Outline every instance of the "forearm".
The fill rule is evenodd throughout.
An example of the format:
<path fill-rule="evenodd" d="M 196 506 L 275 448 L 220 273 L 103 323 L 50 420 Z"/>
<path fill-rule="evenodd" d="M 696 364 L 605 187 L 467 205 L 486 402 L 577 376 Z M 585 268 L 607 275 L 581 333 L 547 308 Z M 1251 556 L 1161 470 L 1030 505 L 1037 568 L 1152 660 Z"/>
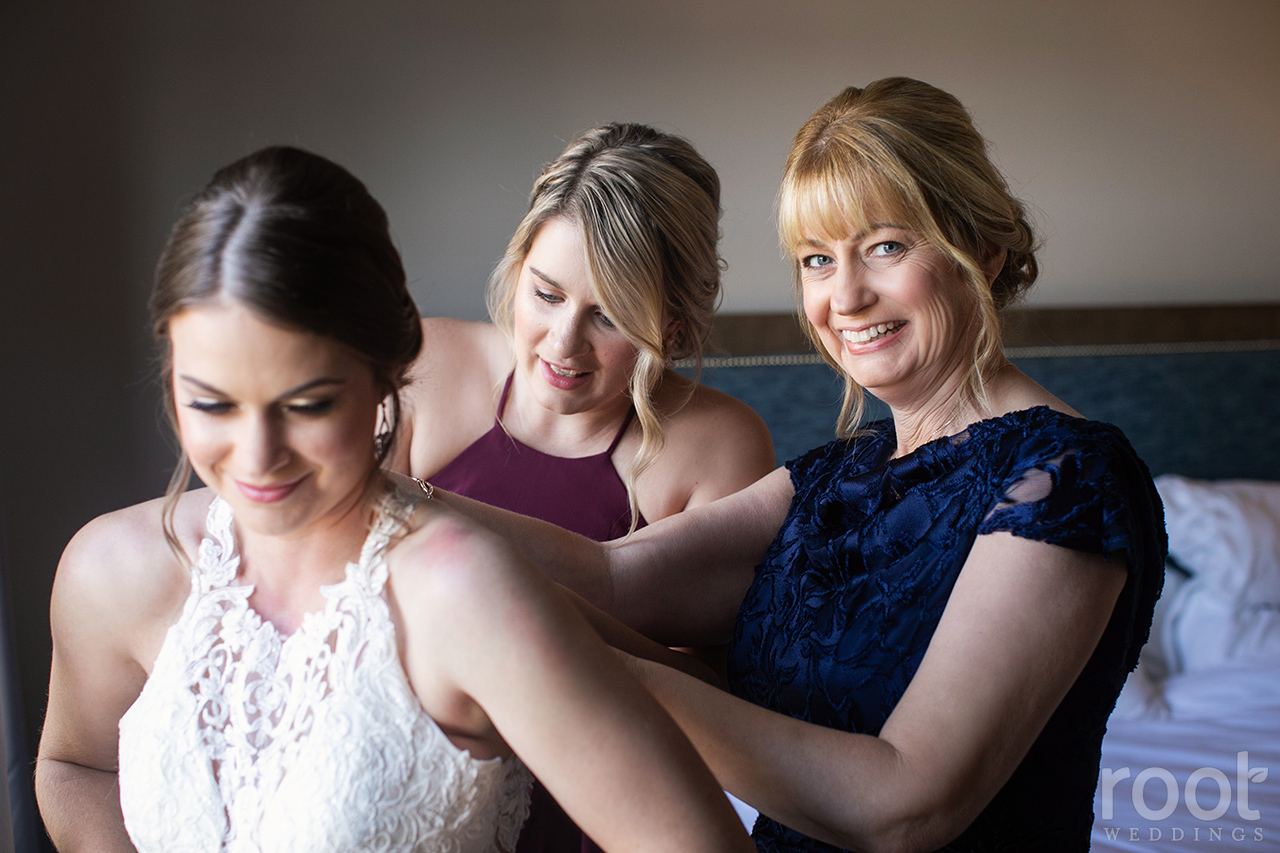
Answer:
<path fill-rule="evenodd" d="M 135 851 L 125 830 L 121 810 L 117 774 L 50 758 L 40 758 L 37 763 L 35 786 L 39 808 L 47 830 L 57 849 L 63 853 L 74 851 Z"/>
<path fill-rule="evenodd" d="M 749 589 L 756 568 L 785 519 L 794 492 L 787 471 L 781 467 L 746 489 L 708 504 L 665 518 L 627 538 L 610 543 L 607 555 L 612 585 L 612 615 L 642 633 L 667 646 L 713 646 L 729 641 L 741 602 Z"/>
<path fill-rule="evenodd" d="M 933 850 L 954 833 L 945 814 L 920 791 L 912 791 L 903 756 L 889 743 L 877 737 L 848 733 L 798 720 L 760 708 L 653 662 L 631 659 L 631 669 L 681 727 L 724 787 L 763 813 L 800 833 L 852 850 L 909 849 Z"/>
<path fill-rule="evenodd" d="M 660 663 L 710 683 L 719 683 L 721 678 L 711 666 L 693 655 L 669 648 L 653 641 L 592 605 L 571 591 L 566 592 L 579 611 L 599 636 L 611 647 L 632 656 Z"/>
<path fill-rule="evenodd" d="M 543 522 L 440 491 L 435 493 L 443 502 L 504 537 L 547 575 L 630 627 L 666 646 L 714 645 L 728 641 L 739 606 L 751 582 L 753 572 L 785 518 L 793 492 L 787 470 L 779 469 L 749 488 L 712 503 L 667 517 L 622 539 L 600 544 Z"/>

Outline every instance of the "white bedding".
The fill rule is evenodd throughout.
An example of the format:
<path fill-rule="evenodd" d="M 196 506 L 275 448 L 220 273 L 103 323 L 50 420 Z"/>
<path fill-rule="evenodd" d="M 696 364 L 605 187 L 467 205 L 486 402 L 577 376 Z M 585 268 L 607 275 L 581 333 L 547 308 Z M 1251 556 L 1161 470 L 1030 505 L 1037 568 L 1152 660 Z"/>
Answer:
<path fill-rule="evenodd" d="M 1164 719 L 1112 720 L 1103 747 L 1100 781 L 1094 804 L 1093 850 L 1102 851 L 1178 852 L 1203 849 L 1280 850 L 1280 667 L 1273 669 L 1222 669 L 1172 677 L 1163 685 L 1171 716 Z M 1194 792 L 1194 805 L 1188 805 L 1188 788 Z"/>
<path fill-rule="evenodd" d="M 1171 569 L 1153 624 L 1152 637 L 1113 714 L 1103 746 L 1100 779 L 1094 805 L 1093 850 L 1100 851 L 1280 850 L 1280 484 L 1242 481 L 1209 483 L 1163 476 L 1156 481 L 1165 503 L 1171 556 L 1190 576 Z"/>

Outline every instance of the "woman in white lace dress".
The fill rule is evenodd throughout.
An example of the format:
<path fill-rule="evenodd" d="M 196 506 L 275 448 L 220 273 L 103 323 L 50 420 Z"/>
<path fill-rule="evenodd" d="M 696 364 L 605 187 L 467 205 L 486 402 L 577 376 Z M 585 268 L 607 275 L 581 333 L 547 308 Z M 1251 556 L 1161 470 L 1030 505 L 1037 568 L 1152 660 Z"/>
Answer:
<path fill-rule="evenodd" d="M 584 828 L 611 850 L 751 850 L 736 816 L 686 740 L 593 632 L 570 600 L 500 541 L 430 501 L 426 490 L 389 482 L 378 466 L 396 435 L 399 390 L 421 345 L 421 328 L 382 210 L 356 178 L 323 158 L 294 149 L 270 147 L 221 170 L 176 224 L 158 266 L 151 312 L 163 354 L 166 395 L 184 454 L 166 498 L 100 517 L 75 536 L 59 565 L 51 608 L 54 645 L 49 706 L 39 754 L 36 790 L 48 829 L 61 850 L 509 851 L 527 810 L 528 764 Z M 192 470 L 209 489 L 183 491 Z"/>

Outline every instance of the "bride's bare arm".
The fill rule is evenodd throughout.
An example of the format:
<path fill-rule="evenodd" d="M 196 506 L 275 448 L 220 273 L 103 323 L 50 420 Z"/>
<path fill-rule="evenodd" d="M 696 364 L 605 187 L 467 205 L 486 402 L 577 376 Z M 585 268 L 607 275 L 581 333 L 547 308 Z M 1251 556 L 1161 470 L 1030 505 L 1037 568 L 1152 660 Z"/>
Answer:
<path fill-rule="evenodd" d="M 584 831 L 610 851 L 752 851 L 741 824 L 711 774 L 682 733 L 597 636 L 564 593 L 501 540 L 456 517 L 435 518 L 397 547 L 391 557 L 391 599 L 404 637 L 402 654 L 407 673 L 426 710 L 449 732 L 493 741 L 498 736 L 514 749 Z"/>
<path fill-rule="evenodd" d="M 123 827 L 117 779 L 118 722 L 140 691 L 147 677 L 134 651 L 144 639 L 151 616 L 169 606 L 172 591 L 180 607 L 182 589 L 168 590 L 151 569 L 156 561 L 174 562 L 147 537 L 154 505 L 144 505 L 97 519 L 77 534 L 65 550 L 56 575 L 51 604 L 53 647 L 48 707 L 37 759 L 36 790 L 40 810 L 50 835 L 59 850 L 128 851 L 134 850 Z"/>
<path fill-rule="evenodd" d="M 725 642 L 730 634 L 737 609 L 753 578 L 753 571 L 784 520 L 794 491 L 787 470 L 781 467 L 744 490 L 707 504 L 660 520 L 624 538 L 600 544 L 550 524 L 436 489 L 435 498 L 503 536 L 535 565 L 597 607 L 650 638 L 667 645 L 692 646 Z"/>

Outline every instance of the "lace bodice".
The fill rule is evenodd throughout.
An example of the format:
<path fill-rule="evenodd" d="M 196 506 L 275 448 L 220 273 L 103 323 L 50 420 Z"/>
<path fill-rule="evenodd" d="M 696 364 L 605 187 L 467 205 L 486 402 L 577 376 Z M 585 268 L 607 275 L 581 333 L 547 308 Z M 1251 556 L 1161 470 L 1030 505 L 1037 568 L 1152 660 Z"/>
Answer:
<path fill-rule="evenodd" d="M 253 586 L 235 583 L 239 564 L 230 507 L 218 498 L 212 503 L 182 616 L 169 630 L 143 691 L 120 721 L 119 780 L 126 829 L 139 851 L 352 851 L 482 853 L 511 850 L 528 808 L 529 774 L 516 758 L 477 760 L 453 745 L 420 705 L 400 665 L 391 615 L 382 591 L 388 575 L 383 551 L 414 509 L 413 498 L 397 492 L 388 494 L 357 562 L 348 564 L 344 581 L 324 588 L 325 609 L 306 615 L 295 633 L 285 638 L 248 605 Z"/>

